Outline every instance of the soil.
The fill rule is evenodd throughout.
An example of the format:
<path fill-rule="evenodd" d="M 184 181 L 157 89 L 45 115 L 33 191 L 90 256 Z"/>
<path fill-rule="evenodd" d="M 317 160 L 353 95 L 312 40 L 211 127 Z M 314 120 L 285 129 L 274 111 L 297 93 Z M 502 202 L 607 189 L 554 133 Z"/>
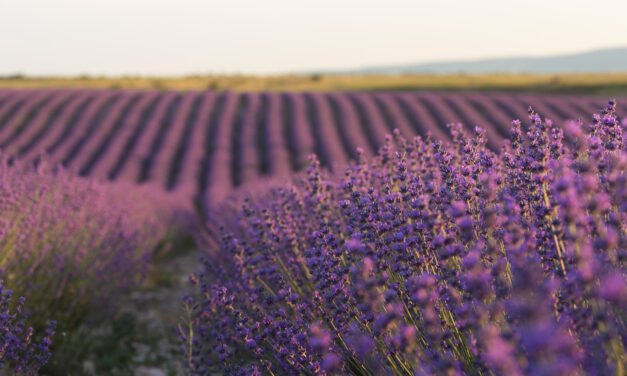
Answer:
<path fill-rule="evenodd" d="M 120 314 L 115 322 L 107 325 L 103 342 L 110 341 L 111 346 L 102 346 L 83 363 L 83 374 L 90 375 L 176 376 L 186 374 L 180 361 L 183 359 L 180 341 L 176 333 L 176 327 L 183 319 L 184 312 L 181 300 L 190 289 L 189 276 L 199 269 L 202 252 L 196 248 L 181 251 L 171 252 L 153 262 L 147 278 L 142 287 L 125 297 Z"/>

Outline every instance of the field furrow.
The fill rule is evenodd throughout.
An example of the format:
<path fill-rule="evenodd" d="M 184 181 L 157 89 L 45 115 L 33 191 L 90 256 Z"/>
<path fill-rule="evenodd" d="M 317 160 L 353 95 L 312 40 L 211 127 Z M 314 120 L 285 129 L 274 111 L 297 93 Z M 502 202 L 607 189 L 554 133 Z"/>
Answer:
<path fill-rule="evenodd" d="M 341 137 L 334 120 L 330 105 L 324 94 L 318 93 L 309 93 L 306 97 L 309 102 L 307 111 L 316 141 L 316 153 L 324 166 L 334 169 L 347 163 L 349 159 L 349 152 L 342 144 Z"/>
<path fill-rule="evenodd" d="M 263 95 L 267 96 L 267 110 L 265 118 L 266 128 L 266 142 L 264 146 L 268 157 L 268 173 L 274 176 L 283 177 L 287 176 L 291 171 L 291 165 L 290 154 L 287 145 L 287 141 L 284 136 L 283 127 L 282 103 L 280 93 L 270 92 Z"/>
<path fill-rule="evenodd" d="M 295 169 L 299 170 L 306 166 L 308 162 L 308 158 L 310 154 L 315 153 L 316 148 L 315 141 L 310 124 L 307 117 L 305 100 L 302 95 L 293 93 L 286 93 L 285 98 L 287 99 L 286 108 L 288 108 L 289 118 L 287 126 L 290 132 L 290 144 L 293 150 L 294 158 L 294 163 Z"/>
<path fill-rule="evenodd" d="M 238 132 L 234 135 L 238 145 L 233 149 L 234 155 L 234 184 L 238 185 L 245 181 L 251 181 L 260 176 L 260 159 L 257 150 L 257 133 L 259 112 L 261 107 L 261 101 L 259 96 L 251 93 L 246 93 L 243 98 L 244 106 L 244 113 L 240 120 Z"/>
<path fill-rule="evenodd" d="M 165 188 L 170 185 L 171 168 L 177 152 L 177 146 L 181 144 L 184 139 L 184 135 L 188 118 L 193 109 L 193 106 L 197 98 L 198 94 L 190 91 L 184 94 L 177 108 L 162 137 L 162 141 L 154 147 L 152 166 L 153 172 L 149 180 Z"/>
<path fill-rule="evenodd" d="M 179 173 L 179 177 L 176 181 L 174 189 L 184 195 L 190 197 L 199 193 L 201 171 L 202 167 L 203 157 L 205 153 L 205 141 L 208 137 L 210 126 L 210 122 L 211 114 L 216 112 L 216 94 L 213 92 L 206 92 L 203 96 L 196 116 L 191 126 L 187 146 L 181 149 L 181 169 Z"/>
<path fill-rule="evenodd" d="M 237 112 L 238 104 L 240 100 L 240 96 L 233 92 L 227 92 L 223 94 L 222 104 L 222 108 L 211 136 L 209 138 L 209 147 L 206 151 L 205 178 L 202 182 L 203 194 L 202 200 L 205 205 L 210 206 L 223 200 L 228 194 L 233 186 L 231 176 L 231 165 L 232 155 L 231 144 L 233 125 Z"/>

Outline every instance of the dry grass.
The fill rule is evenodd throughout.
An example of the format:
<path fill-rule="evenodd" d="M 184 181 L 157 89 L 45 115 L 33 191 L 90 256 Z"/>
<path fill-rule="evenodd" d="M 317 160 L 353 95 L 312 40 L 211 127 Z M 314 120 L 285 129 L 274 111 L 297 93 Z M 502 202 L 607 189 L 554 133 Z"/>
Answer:
<path fill-rule="evenodd" d="M 150 77 L 28 77 L 16 76 L 0 77 L 0 88 L 91 88 L 104 89 L 109 88 L 132 89 L 196 90 L 273 91 L 338 91 L 361 90 L 414 90 L 418 89 L 441 90 L 484 90 L 521 91 L 555 93 L 580 93 L 604 95 L 627 94 L 627 73 L 613 73 L 611 74 L 576 74 L 554 75 L 522 74 L 500 74 L 408 75 L 291 75 L 263 76 L 225 75 L 212 76 Z"/>

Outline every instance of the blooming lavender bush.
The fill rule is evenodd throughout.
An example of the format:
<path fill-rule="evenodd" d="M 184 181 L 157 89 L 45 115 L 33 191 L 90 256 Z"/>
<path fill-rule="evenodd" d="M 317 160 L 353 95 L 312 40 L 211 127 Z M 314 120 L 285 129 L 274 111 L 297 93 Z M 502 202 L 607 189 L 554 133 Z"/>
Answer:
<path fill-rule="evenodd" d="M 474 374 L 479 375 L 546 375 L 625 374 L 627 294 L 625 260 L 627 248 L 627 153 L 622 128 L 615 116 L 615 104 L 612 100 L 587 128 L 573 122 L 563 132 L 530 110 L 528 127 L 514 120 L 508 141 L 497 155 L 486 148 L 485 131 L 477 127 L 470 136 L 461 125 L 450 125 L 452 145 L 417 137 L 409 142 L 395 133 L 372 161 L 361 160 L 347 168 L 345 177 L 334 179 L 322 174 L 314 157 L 304 180 L 245 201 L 240 215 L 223 219 L 222 260 L 206 260 L 204 270 L 191 277 L 196 289 L 184 302 L 190 318 L 179 329 L 191 374 L 223 374 L 386 375 Z"/>
<path fill-rule="evenodd" d="M 121 293 L 137 285 L 143 278 L 152 252 L 167 232 L 167 218 L 159 216 L 160 198 L 149 192 L 133 190 L 125 186 L 100 184 L 77 177 L 59 168 L 51 168 L 42 163 L 36 168 L 3 158 L 0 162 L 0 276 L 7 287 L 28 299 L 32 323 L 36 328 L 43 327 L 50 318 L 59 322 L 59 331 L 69 331 L 82 324 L 98 321 L 111 311 Z"/>
<path fill-rule="evenodd" d="M 38 344 L 34 342 L 34 331 L 32 327 L 27 327 L 25 321 L 27 319 L 24 309 L 25 300 L 22 296 L 16 303 L 12 301 L 13 292 L 5 288 L 0 279 L 0 373 L 4 370 L 8 369 L 14 374 L 36 374 L 39 369 L 47 362 L 50 357 L 50 352 L 49 348 L 56 323 L 51 321 L 45 331 L 45 335 Z"/>

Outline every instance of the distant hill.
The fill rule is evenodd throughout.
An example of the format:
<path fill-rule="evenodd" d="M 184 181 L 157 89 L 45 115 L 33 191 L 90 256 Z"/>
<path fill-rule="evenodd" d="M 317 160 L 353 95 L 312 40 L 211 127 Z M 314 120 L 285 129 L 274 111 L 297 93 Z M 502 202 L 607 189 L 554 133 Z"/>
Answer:
<path fill-rule="evenodd" d="M 582 53 L 545 57 L 527 57 L 499 58 L 476 60 L 445 61 L 439 62 L 390 66 L 368 67 L 347 71 L 330 72 L 332 73 L 355 74 L 395 74 L 412 73 L 416 74 L 433 73 L 443 74 L 458 73 L 543 73 L 554 74 L 579 73 L 594 73 L 627 72 L 627 48 L 603 49 Z"/>

